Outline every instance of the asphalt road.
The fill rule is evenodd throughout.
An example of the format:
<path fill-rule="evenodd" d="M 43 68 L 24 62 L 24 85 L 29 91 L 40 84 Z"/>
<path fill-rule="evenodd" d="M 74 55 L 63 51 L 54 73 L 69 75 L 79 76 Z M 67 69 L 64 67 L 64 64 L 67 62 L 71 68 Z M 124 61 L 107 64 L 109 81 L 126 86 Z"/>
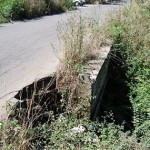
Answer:
<path fill-rule="evenodd" d="M 78 9 L 80 10 L 65 13 L 57 15 L 47 16 L 30 20 L 16 22 L 5 24 L 0 24 L 0 107 L 8 100 L 16 94 L 14 91 L 22 89 L 25 86 L 31 83 L 37 79 L 53 74 L 56 70 L 59 63 L 59 60 L 51 45 L 53 44 L 56 48 L 59 48 L 59 41 L 57 35 L 57 28 L 58 22 L 62 23 L 66 22 L 68 18 L 72 15 L 76 15 L 80 12 L 83 17 L 89 17 L 97 19 L 104 23 L 105 19 L 112 9 L 113 11 L 118 9 L 120 5 L 87 5 L 84 7 Z M 12 93 L 4 97 L 3 96 L 11 92 Z"/>

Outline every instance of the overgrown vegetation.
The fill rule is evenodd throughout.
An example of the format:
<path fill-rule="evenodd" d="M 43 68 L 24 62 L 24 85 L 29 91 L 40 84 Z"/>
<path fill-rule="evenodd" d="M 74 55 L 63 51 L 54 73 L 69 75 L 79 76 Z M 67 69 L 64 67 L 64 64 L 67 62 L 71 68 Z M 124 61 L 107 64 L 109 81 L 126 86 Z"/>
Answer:
<path fill-rule="evenodd" d="M 127 85 L 129 89 L 126 96 L 132 105 L 129 110 L 133 110 L 133 124 L 132 129 L 124 131 L 124 124 L 117 124 L 114 115 L 114 111 L 110 112 L 108 107 L 108 113 L 102 121 L 89 121 L 90 107 L 90 98 L 84 97 L 82 83 L 79 77 L 84 71 L 84 66 L 87 61 L 93 52 L 91 49 L 98 50 L 102 43 L 107 44 L 107 40 L 103 40 L 102 32 L 97 23 L 92 21 L 88 22 L 84 18 L 79 18 L 79 22 L 69 21 L 67 30 L 62 32 L 61 37 L 64 47 L 63 52 L 64 58 L 60 60 L 63 64 L 57 78 L 59 85 L 65 87 L 66 91 L 61 94 L 61 99 L 55 109 L 50 111 L 45 110 L 41 112 L 41 105 L 36 101 L 38 97 L 39 101 L 41 101 L 47 91 L 43 87 L 37 97 L 36 93 L 34 93 L 30 100 L 27 100 L 28 106 L 24 113 L 24 109 L 19 109 L 17 114 L 12 114 L 10 118 L 4 123 L 0 123 L 0 144 L 2 150 L 7 150 L 16 149 L 21 150 L 34 149 L 38 150 L 43 149 L 50 150 L 48 149 L 81 150 L 92 150 L 104 149 L 121 150 L 125 149 L 132 150 L 148 150 L 150 147 L 150 95 L 149 91 L 150 91 L 150 43 L 149 39 L 150 17 L 150 1 L 145 1 L 144 3 L 136 2 L 129 4 L 119 12 L 117 16 L 109 22 L 108 26 L 105 27 L 105 38 L 110 39 L 114 49 L 113 58 L 117 57 L 117 61 L 119 53 L 119 65 L 125 72 L 125 76 L 122 83 Z M 49 119 L 43 122 L 37 121 L 38 117 L 48 115 Z M 46 102 L 51 102 L 51 97 L 50 96 L 46 98 Z M 55 110 L 64 110 L 59 113 L 55 113 Z M 124 109 L 123 107 L 119 107 L 121 113 Z M 45 102 L 41 104 L 45 107 Z M 77 24 L 77 28 L 73 27 Z M 124 97 L 120 97 L 120 99 L 124 99 Z M 74 130 L 75 126 L 78 130 Z M 117 80 L 116 75 L 114 78 Z"/>
<path fill-rule="evenodd" d="M 61 52 L 62 56 L 61 58 L 60 56 L 60 68 L 58 69 L 57 78 L 57 87 L 60 91 L 61 90 L 67 89 L 67 93 L 69 93 L 68 100 L 69 98 L 69 108 L 74 108 L 74 105 L 76 108 L 76 103 L 80 102 L 83 97 L 81 99 L 81 96 L 84 90 L 80 75 L 84 74 L 85 70 L 85 66 L 88 60 L 96 54 L 101 45 L 103 40 L 104 40 L 102 36 L 98 34 L 100 31 L 99 24 L 98 22 L 91 19 L 81 17 L 81 14 L 77 14 L 76 16 L 71 16 L 71 17 L 68 21 L 68 22 L 63 25 L 59 25 L 58 28 L 59 33 L 60 37 L 61 48 L 58 53 L 60 54 Z M 85 105 L 89 105 L 88 98 L 85 103 Z M 62 27 L 67 26 L 66 30 Z"/>
<path fill-rule="evenodd" d="M 0 0 L 0 23 L 7 22 L 11 20 L 17 20 L 27 18 L 31 18 L 48 14 L 57 13 L 63 12 L 67 10 L 72 9 L 73 3 L 71 0 Z"/>
<path fill-rule="evenodd" d="M 150 134 L 150 97 L 150 70 L 149 65 L 150 67 L 150 50 L 149 39 L 150 31 L 149 33 L 150 21 L 150 1 L 146 1 L 142 3 L 138 1 L 137 3 L 134 2 L 130 5 L 129 5 L 118 14 L 117 19 L 113 20 L 110 24 L 109 29 L 109 34 L 112 39 L 113 43 L 112 43 L 114 48 L 116 52 L 121 54 L 121 60 L 123 64 L 122 66 L 126 71 L 126 81 L 130 90 L 128 94 L 129 99 L 132 104 L 134 115 L 134 123 L 133 121 L 134 129 L 133 133 L 136 135 L 138 142 L 142 144 L 143 148 L 141 149 L 148 149 L 150 145 L 149 146 Z"/>

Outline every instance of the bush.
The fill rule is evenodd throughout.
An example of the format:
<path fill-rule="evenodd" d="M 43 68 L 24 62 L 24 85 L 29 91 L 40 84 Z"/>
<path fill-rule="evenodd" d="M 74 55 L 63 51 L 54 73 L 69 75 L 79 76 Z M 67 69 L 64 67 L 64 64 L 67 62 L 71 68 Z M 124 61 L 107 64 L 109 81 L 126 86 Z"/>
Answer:
<path fill-rule="evenodd" d="M 44 15 L 46 10 L 46 5 L 44 0 L 24 0 L 25 17 L 27 18 L 31 18 Z"/>
<path fill-rule="evenodd" d="M 147 144 L 149 143 L 144 143 L 149 140 L 150 140 L 149 134 L 150 126 L 150 121 L 149 123 L 150 115 L 150 92 L 149 94 L 150 88 L 150 67 L 149 69 L 150 63 L 150 50 L 149 52 L 150 47 L 149 40 L 150 34 L 149 30 L 150 26 L 150 20 L 149 1 L 148 1 L 140 3 L 140 2 L 129 5 L 119 14 L 117 19 L 111 21 L 109 29 L 109 36 L 111 37 L 113 44 L 114 48 L 121 53 L 122 57 L 122 61 L 125 63 L 127 82 L 130 88 L 130 92 L 129 94 L 130 100 L 132 103 L 134 114 L 134 124 L 135 130 L 137 137 L 137 139 L 144 139 L 140 141 L 142 142 L 143 145 Z M 144 141 L 145 138 L 145 142 Z"/>
<path fill-rule="evenodd" d="M 72 1 L 72 0 L 36 0 L 0 0 L 0 22 L 4 22 L 12 20 L 18 20 L 26 18 L 31 18 L 44 15 L 46 14 L 57 13 L 64 12 L 64 11 L 72 9 L 73 4 Z"/>
<path fill-rule="evenodd" d="M 65 10 L 69 10 L 72 9 L 73 3 L 73 1 L 71 0 L 66 0 L 63 2 L 63 6 Z"/>
<path fill-rule="evenodd" d="M 10 19 L 14 20 L 18 19 L 22 19 L 24 17 L 25 13 L 24 1 L 22 0 L 6 0 L 2 2 L 1 3 L 1 13 L 3 17 L 9 20 Z"/>

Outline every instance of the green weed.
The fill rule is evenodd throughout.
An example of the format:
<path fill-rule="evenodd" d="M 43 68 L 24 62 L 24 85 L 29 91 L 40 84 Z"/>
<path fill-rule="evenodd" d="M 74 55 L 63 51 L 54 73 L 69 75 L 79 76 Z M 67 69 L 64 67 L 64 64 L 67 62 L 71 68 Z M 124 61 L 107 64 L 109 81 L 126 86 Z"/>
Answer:
<path fill-rule="evenodd" d="M 1 23 L 5 22 L 9 22 L 11 20 L 18 20 L 27 18 L 31 18 L 48 14 L 56 13 L 60 13 L 65 11 L 67 10 L 71 10 L 73 5 L 72 1 L 70 0 L 54 0 L 56 1 L 50 0 L 14 0 L 1 0 L 0 3 L 0 21 Z"/>
<path fill-rule="evenodd" d="M 61 60 L 63 64 L 59 79 L 65 79 L 64 82 L 69 84 L 65 87 L 71 86 L 72 93 L 70 91 L 72 103 L 66 111 L 60 115 L 56 116 L 52 113 L 52 122 L 47 122 L 43 124 L 39 124 L 35 127 L 32 126 L 34 118 L 28 121 L 25 117 L 25 122 L 21 124 L 14 118 L 3 124 L 0 123 L 0 136 L 2 149 L 11 149 L 15 148 L 19 150 L 34 149 L 43 149 L 50 150 L 48 149 L 73 150 L 96 150 L 100 149 L 109 150 L 148 150 L 150 147 L 149 141 L 150 141 L 150 94 L 149 95 L 150 87 L 150 68 L 149 70 L 150 62 L 150 55 L 149 51 L 150 47 L 149 40 L 150 19 L 149 2 L 139 3 L 132 3 L 121 10 L 116 18 L 111 20 L 109 24 L 105 29 L 106 33 L 105 37 L 108 37 L 113 45 L 114 52 L 120 52 L 123 66 L 126 70 L 126 82 L 130 88 L 128 97 L 129 97 L 133 107 L 134 117 L 133 125 L 134 125 L 133 131 L 124 133 L 122 125 L 116 125 L 112 113 L 108 117 L 112 120 L 108 123 L 106 118 L 102 122 L 96 121 L 92 123 L 89 119 L 89 113 L 79 116 L 77 112 L 82 111 L 84 114 L 85 104 L 82 100 L 82 96 L 77 102 L 75 98 L 80 96 L 80 81 L 76 77 L 83 72 L 84 65 L 88 59 L 88 56 L 92 53 L 91 49 L 96 47 L 97 49 L 101 44 L 100 37 L 97 37 L 102 33 L 98 26 L 95 26 L 93 22 L 88 23 L 80 17 L 78 22 L 69 22 L 67 30 L 62 32 L 62 38 L 64 46 L 63 52 L 64 56 Z M 84 127 L 84 131 L 80 133 L 72 133 L 72 129 L 75 127 L 80 127 Z M 61 102 L 66 105 L 65 95 Z M 85 109 L 89 112 L 90 106 Z M 77 24 L 77 28 L 73 27 Z M 99 40 L 95 42 L 96 38 Z M 31 112 L 33 109 L 29 108 Z M 34 117 L 38 117 L 35 114 Z"/>
<path fill-rule="evenodd" d="M 118 18 L 113 21 L 110 23 L 109 34 L 112 39 L 114 48 L 115 49 L 121 53 L 122 60 L 124 63 L 126 68 L 126 74 L 128 86 L 130 87 L 130 92 L 128 96 L 129 96 L 132 103 L 134 114 L 134 121 L 135 131 L 137 135 L 137 138 L 145 139 L 145 141 L 149 141 L 149 133 L 150 125 L 149 121 L 150 117 L 150 110 L 149 112 L 150 104 L 150 92 L 149 94 L 150 88 L 150 67 L 149 69 L 150 63 L 150 50 L 149 39 L 150 31 L 149 33 L 150 23 L 150 18 L 149 3 L 147 0 L 146 2 L 139 3 L 141 2 L 135 3 L 133 3 L 129 5 L 118 14 Z M 149 144 L 141 140 L 143 143 L 141 144 Z"/>

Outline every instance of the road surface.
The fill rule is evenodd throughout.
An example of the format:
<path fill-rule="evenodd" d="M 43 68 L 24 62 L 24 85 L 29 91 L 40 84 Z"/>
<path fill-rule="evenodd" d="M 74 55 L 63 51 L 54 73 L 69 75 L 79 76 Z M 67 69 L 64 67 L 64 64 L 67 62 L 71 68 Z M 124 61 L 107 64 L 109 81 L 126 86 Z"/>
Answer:
<path fill-rule="evenodd" d="M 57 35 L 57 28 L 58 22 L 63 23 L 61 22 L 66 22 L 70 15 L 77 15 L 80 11 L 82 16 L 96 18 L 94 19 L 99 19 L 103 24 L 105 19 L 105 18 L 110 11 L 119 8 L 119 5 L 88 5 L 77 10 L 57 15 L 47 16 L 30 20 L 20 21 L 12 23 L 4 24 L 0 24 L 0 114 L 2 114 L 1 106 L 3 106 L 6 102 L 8 100 L 16 94 L 16 92 L 12 92 L 22 89 L 25 86 L 31 83 L 37 79 L 53 74 L 56 70 L 59 63 L 59 60 L 51 45 L 53 44 L 56 48 L 59 48 L 59 41 Z"/>

